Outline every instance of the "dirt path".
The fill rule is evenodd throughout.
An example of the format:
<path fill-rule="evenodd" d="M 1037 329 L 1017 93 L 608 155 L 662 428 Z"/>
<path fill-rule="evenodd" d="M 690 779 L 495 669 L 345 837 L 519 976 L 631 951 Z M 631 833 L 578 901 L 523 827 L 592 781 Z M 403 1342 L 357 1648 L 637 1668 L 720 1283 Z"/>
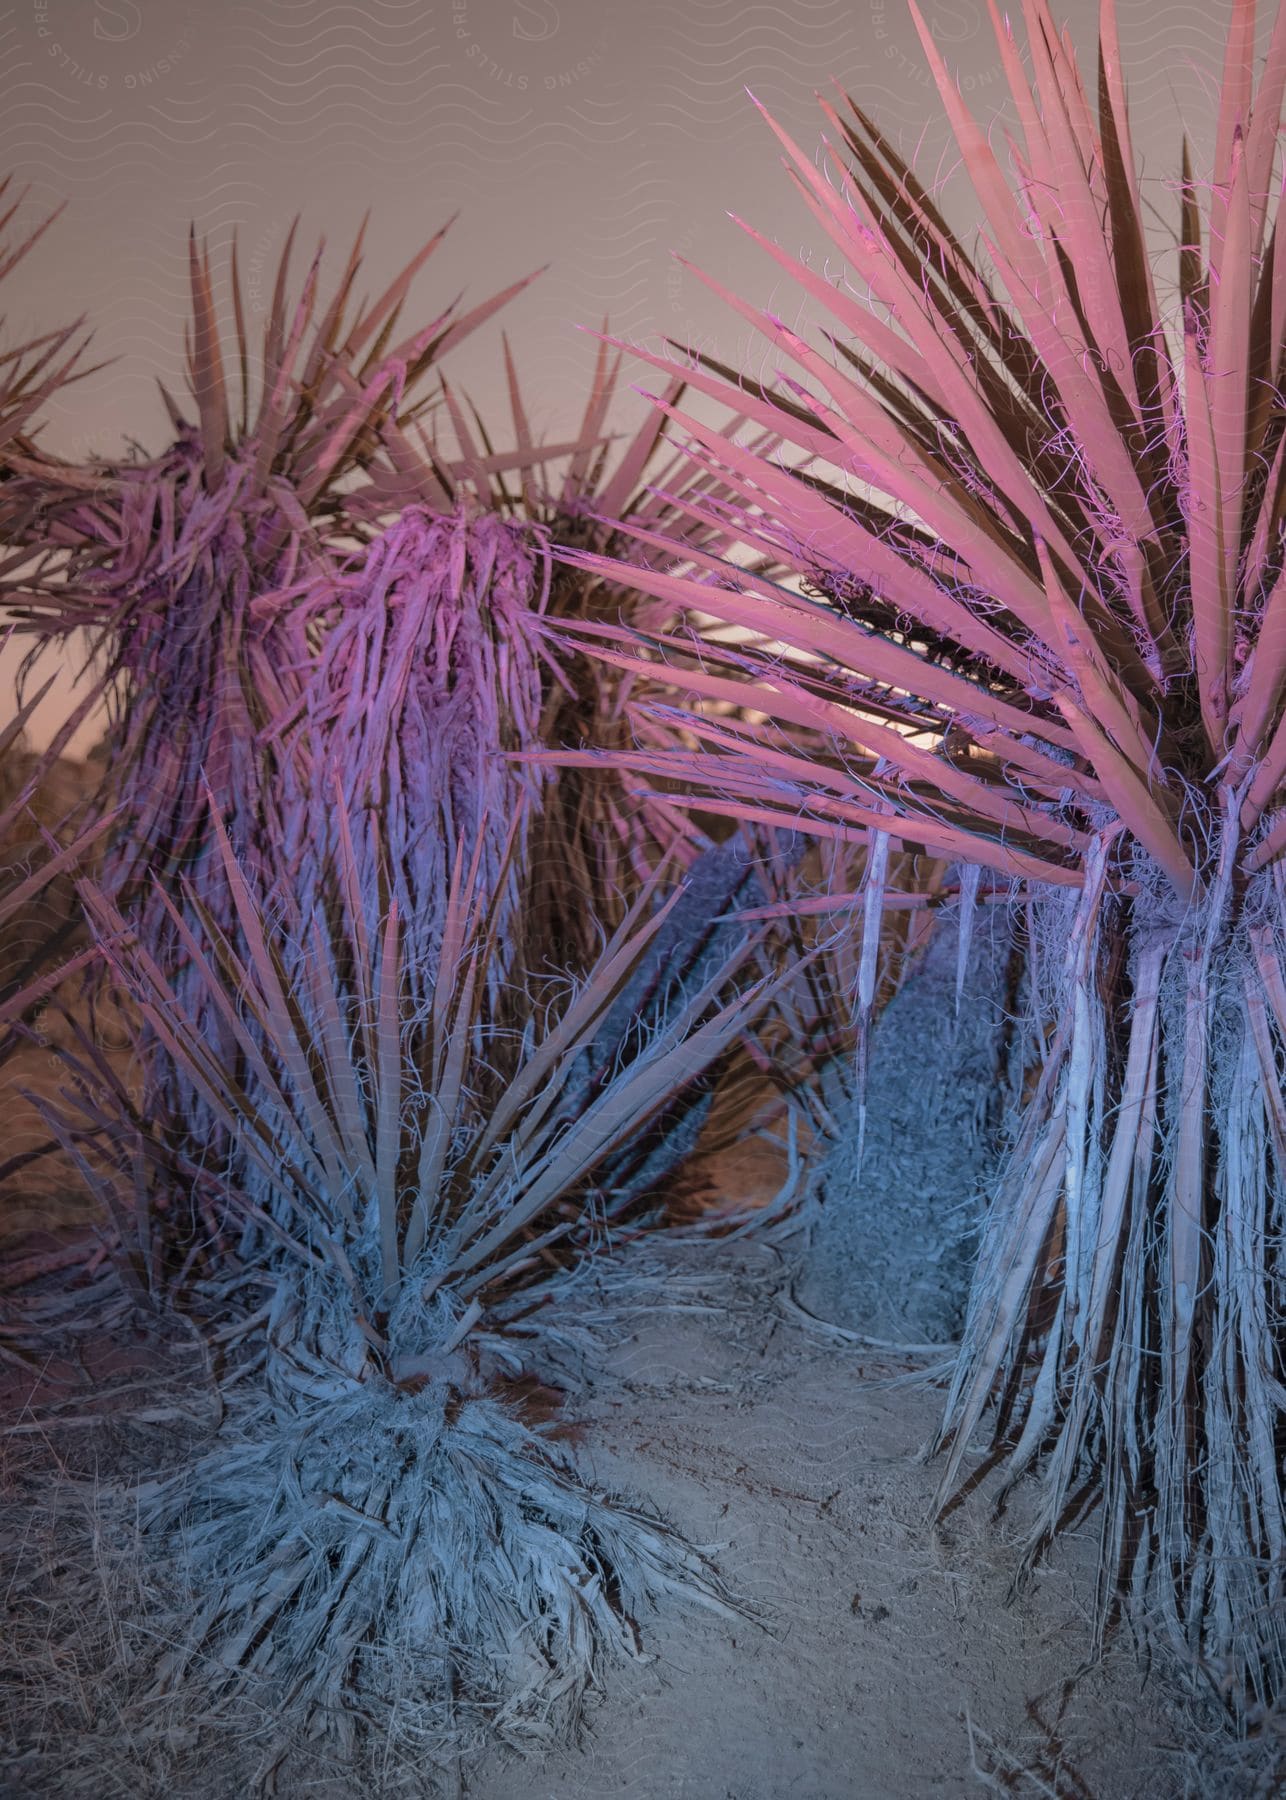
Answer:
<path fill-rule="evenodd" d="M 1092 1543 L 1070 1542 L 1030 1589 L 1010 1602 L 1011 1553 L 979 1516 L 959 1512 L 934 1535 L 925 1528 L 936 1471 L 913 1460 L 937 1423 L 936 1394 L 887 1384 L 908 1362 L 821 1339 L 770 1301 L 769 1252 L 746 1249 L 731 1312 L 718 1258 L 673 1252 L 673 1277 L 641 1310 L 575 1415 L 587 1425 L 578 1460 L 604 1484 L 647 1496 L 695 1541 L 715 1547 L 723 1575 L 761 1614 L 762 1626 L 735 1627 L 678 1606 L 640 1624 L 651 1662 L 612 1676 L 583 1748 L 534 1765 L 492 1753 L 464 1784 L 470 1800 L 590 1800 L 631 1794 L 641 1800 L 901 1800 L 998 1792 L 1088 1800 L 1174 1800 L 1189 1789 L 1183 1759 L 1164 1749 L 1168 1725 L 1141 1695 L 1142 1678 L 1126 1646 L 1064 1693 L 1088 1653 Z"/>

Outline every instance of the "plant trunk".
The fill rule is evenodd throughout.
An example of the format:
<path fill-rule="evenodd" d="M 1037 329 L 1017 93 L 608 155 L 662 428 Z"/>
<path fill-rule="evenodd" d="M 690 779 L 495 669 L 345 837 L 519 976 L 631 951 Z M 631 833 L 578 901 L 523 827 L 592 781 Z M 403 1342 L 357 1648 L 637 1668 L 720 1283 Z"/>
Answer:
<path fill-rule="evenodd" d="M 1034 905 L 1033 1006 L 1045 1064 L 989 1213 L 941 1440 L 950 1444 L 941 1498 L 954 1486 L 968 1444 L 989 1404 L 995 1408 L 994 1462 L 1009 1484 L 1039 1456 L 1044 1488 L 1031 1553 L 1095 1497 L 1103 1506 L 1104 1584 L 1098 1621 L 1105 1625 L 1126 1593 L 1145 1606 L 1183 1656 L 1203 1670 L 1237 1714 L 1246 1718 L 1281 1691 L 1286 1670 L 1286 1505 L 1283 1500 L 1286 1111 L 1281 1097 L 1286 995 L 1280 878 L 1235 879 L 1235 808 L 1226 807 L 1217 868 L 1200 900 L 1181 915 L 1150 868 L 1138 866 L 1138 893 L 1108 894 L 1105 843 L 1097 844 L 1080 897 L 1052 893 Z"/>

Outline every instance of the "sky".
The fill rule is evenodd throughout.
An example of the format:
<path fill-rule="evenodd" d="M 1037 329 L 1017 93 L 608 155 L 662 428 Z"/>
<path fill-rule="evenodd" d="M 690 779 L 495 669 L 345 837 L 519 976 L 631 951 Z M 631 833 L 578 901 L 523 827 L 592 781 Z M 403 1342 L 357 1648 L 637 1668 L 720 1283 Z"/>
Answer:
<path fill-rule="evenodd" d="M 727 215 L 733 211 L 793 252 L 823 254 L 748 88 L 810 154 L 821 150 L 817 93 L 837 83 L 871 113 L 967 227 L 967 192 L 953 176 L 946 127 L 906 0 L 253 0 L 24 0 L 0 10 L 0 168 L 26 189 L 19 223 L 66 201 L 66 212 L 6 289 L 1 344 L 85 314 L 107 367 L 51 404 L 43 441 L 73 458 L 164 444 L 166 422 L 155 382 L 182 392 L 189 224 L 208 240 L 213 268 L 223 272 L 235 232 L 252 334 L 263 323 L 284 238 L 298 214 L 297 271 L 322 237 L 336 277 L 364 212 L 371 213 L 361 289 L 372 294 L 453 214 L 457 222 L 418 280 L 405 319 L 432 318 L 457 293 L 476 301 L 545 263 L 550 267 L 493 323 L 450 357 L 446 372 L 503 431 L 502 323 L 512 342 L 535 425 L 555 440 L 578 420 L 595 351 L 585 325 L 655 348 L 671 337 L 770 373 L 760 339 L 672 251 L 751 301 L 808 324 L 784 276 Z M 1228 0 L 1119 0 L 1120 33 L 1136 141 L 1160 214 L 1173 217 L 1180 131 L 1208 144 Z M 1001 106 L 999 61 L 985 0 L 926 0 L 925 19 L 980 120 L 991 122 Z M 1087 0 L 1055 6 L 1092 71 L 1097 7 Z M 12 707 L 13 654 L 0 649 L 0 718 Z M 646 404 L 632 396 L 618 416 L 628 426 Z M 66 702 L 61 692 L 47 708 L 37 740 Z M 628 376 L 651 388 L 656 377 L 641 363 Z"/>

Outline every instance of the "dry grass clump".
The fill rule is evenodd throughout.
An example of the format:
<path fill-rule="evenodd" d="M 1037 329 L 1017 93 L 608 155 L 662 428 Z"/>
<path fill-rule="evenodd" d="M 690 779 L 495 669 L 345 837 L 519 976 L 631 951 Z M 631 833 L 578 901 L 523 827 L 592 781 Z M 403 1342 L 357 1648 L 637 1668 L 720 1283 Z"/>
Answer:
<path fill-rule="evenodd" d="M 446 1742 L 464 1729 L 476 1741 L 481 1726 L 521 1749 L 572 1735 L 587 1693 L 613 1659 L 640 1653 L 639 1623 L 662 1592 L 674 1591 L 733 1615 L 715 1572 L 649 1510 L 587 1486 L 559 1446 L 524 1423 L 462 1365 L 398 1383 L 354 1380 L 317 1404 L 300 1397 L 224 1428 L 218 1448 L 167 1483 L 144 1486 L 139 1497 L 145 1531 L 178 1535 L 195 1607 L 153 1669 L 148 1697 L 174 1693 L 219 1708 L 240 1693 L 268 1703 L 281 1721 L 306 1721 L 351 1756 L 359 1729 L 381 1738 L 397 1711 L 413 1713 L 416 1732 Z"/>

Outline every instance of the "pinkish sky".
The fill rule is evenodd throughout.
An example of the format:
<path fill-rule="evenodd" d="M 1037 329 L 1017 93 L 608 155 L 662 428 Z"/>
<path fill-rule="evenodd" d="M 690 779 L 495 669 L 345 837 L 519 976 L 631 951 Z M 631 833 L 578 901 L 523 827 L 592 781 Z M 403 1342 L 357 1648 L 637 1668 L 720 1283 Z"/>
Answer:
<path fill-rule="evenodd" d="M 552 266 L 504 315 L 538 429 L 561 435 L 579 415 L 594 349 L 572 326 L 602 320 L 630 341 L 691 340 L 736 362 L 763 360 L 747 328 L 669 254 L 677 249 L 746 297 L 797 318 L 799 305 L 767 258 L 725 216 L 732 209 L 794 251 L 815 248 L 771 134 L 744 93 L 748 86 L 805 147 L 816 149 L 821 123 L 813 94 L 835 78 L 909 151 L 923 176 L 947 175 L 946 132 L 905 0 L 363 0 L 21 0 L 0 10 L 0 167 L 28 185 L 31 220 L 64 199 L 69 209 L 6 295 L 8 336 L 86 314 L 96 327 L 95 354 L 115 360 L 51 408 L 45 442 L 66 455 L 113 452 L 129 437 L 158 449 L 165 431 L 155 378 L 181 389 L 188 221 L 208 236 L 218 269 L 236 231 L 253 329 L 268 302 L 277 256 L 293 215 L 303 214 L 295 268 L 323 234 L 338 265 L 365 210 L 370 209 L 365 289 L 373 292 L 453 212 L 462 215 L 411 296 L 429 318 L 458 291 L 478 299 L 545 261 Z M 1138 146 L 1148 173 L 1172 177 L 1184 124 L 1202 153 L 1228 10 L 1227 0 L 1120 0 L 1120 28 Z M 928 22 L 980 117 L 1000 107 L 998 62 L 984 0 L 925 0 Z M 504 432 L 498 322 L 461 347 L 446 368 Z M 1082 56 L 1092 58 L 1096 7 L 1075 0 L 1063 11 Z M 0 664 L 0 713 L 11 705 L 11 675 Z"/>

